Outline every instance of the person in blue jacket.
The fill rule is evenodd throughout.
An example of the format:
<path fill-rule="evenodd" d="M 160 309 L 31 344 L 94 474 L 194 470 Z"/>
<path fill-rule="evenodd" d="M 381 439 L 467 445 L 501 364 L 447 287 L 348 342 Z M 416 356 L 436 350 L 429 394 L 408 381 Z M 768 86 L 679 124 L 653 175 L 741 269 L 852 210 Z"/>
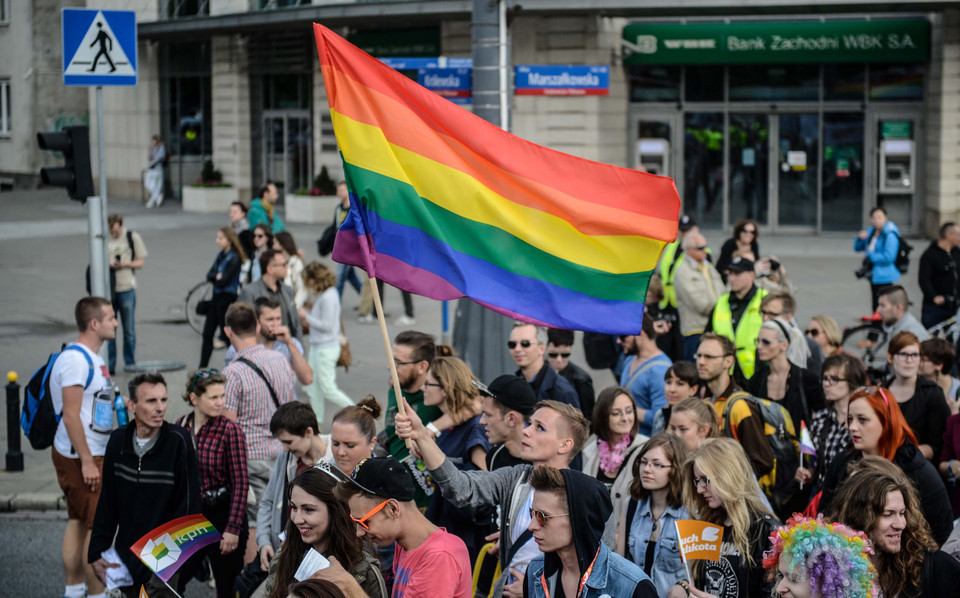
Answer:
<path fill-rule="evenodd" d="M 870 214 L 872 227 L 860 231 L 854 243 L 854 251 L 867 253 L 863 270 L 867 268 L 869 260 L 872 301 L 872 309 L 875 314 L 877 308 L 879 292 L 882 288 L 900 282 L 901 274 L 895 263 L 899 251 L 900 235 L 897 227 L 893 222 L 889 221 L 885 209 L 881 207 L 874 207 Z"/>

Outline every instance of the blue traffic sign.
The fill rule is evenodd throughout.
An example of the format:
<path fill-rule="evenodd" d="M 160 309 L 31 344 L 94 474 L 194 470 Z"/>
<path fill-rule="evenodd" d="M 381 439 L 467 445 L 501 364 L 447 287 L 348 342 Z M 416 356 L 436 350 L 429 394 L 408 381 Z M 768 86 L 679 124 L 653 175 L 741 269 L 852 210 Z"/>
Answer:
<path fill-rule="evenodd" d="M 62 60 L 64 84 L 68 86 L 135 86 L 137 82 L 137 36 L 136 13 L 132 11 L 63 8 L 62 13 Z"/>

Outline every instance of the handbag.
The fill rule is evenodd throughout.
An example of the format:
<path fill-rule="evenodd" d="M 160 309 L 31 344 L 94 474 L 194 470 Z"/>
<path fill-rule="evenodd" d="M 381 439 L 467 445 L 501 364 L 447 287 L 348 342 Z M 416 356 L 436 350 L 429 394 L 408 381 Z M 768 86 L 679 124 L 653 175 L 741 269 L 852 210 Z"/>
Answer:
<path fill-rule="evenodd" d="M 340 349 L 341 347 L 340 355 L 336 364 L 336 367 L 344 367 L 345 371 L 349 373 L 349 368 L 352 363 L 352 356 L 349 342 L 345 334 L 342 317 L 340 318 L 341 330 L 339 337 Z"/>
<path fill-rule="evenodd" d="M 324 230 L 321 236 L 317 241 L 317 248 L 320 256 L 325 256 L 331 253 L 333 250 L 338 229 L 337 214 L 337 210 L 339 206 L 335 209 L 333 222 Z"/>
<path fill-rule="evenodd" d="M 197 315 L 204 316 L 208 315 L 212 304 L 212 300 L 205 300 L 200 301 L 196 304 L 195 311 Z"/>

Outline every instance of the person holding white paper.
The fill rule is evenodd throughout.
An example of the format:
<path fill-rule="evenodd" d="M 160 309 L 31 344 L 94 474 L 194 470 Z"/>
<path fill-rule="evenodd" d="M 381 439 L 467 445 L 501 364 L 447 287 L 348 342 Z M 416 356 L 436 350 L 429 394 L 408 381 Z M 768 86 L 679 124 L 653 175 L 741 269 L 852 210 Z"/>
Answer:
<path fill-rule="evenodd" d="M 330 473 L 324 471 L 321 464 L 320 468 L 304 470 L 291 482 L 289 498 L 290 517 L 285 528 L 286 537 L 276 558 L 271 563 L 269 575 L 264 583 L 264 595 L 270 598 L 286 598 L 288 587 L 298 580 L 294 577 L 311 547 L 325 557 L 334 557 L 352 576 L 369 598 L 388 598 L 387 592 L 377 559 L 355 532 L 355 527 L 345 502 L 337 500 L 333 494 L 338 480 Z"/>

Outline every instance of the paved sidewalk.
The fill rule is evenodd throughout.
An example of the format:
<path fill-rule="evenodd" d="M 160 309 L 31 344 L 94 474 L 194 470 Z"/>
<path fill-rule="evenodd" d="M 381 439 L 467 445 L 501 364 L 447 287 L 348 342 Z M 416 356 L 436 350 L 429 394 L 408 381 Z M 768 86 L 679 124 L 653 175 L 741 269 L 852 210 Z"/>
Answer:
<path fill-rule="evenodd" d="M 24 384 L 50 353 L 76 336 L 72 310 L 77 299 L 84 294 L 84 273 L 88 259 L 85 208 L 68 200 L 60 190 L 37 191 L 0 194 L 0 304 L 5 308 L 0 320 L 0 374 L 14 369 Z M 215 229 L 226 224 L 226 216 L 183 214 L 178 203 L 168 201 L 159 209 L 147 210 L 135 201 L 114 200 L 108 209 L 124 214 L 128 229 L 140 231 L 149 251 L 146 266 L 137 276 L 137 359 L 181 361 L 193 369 L 199 360 L 200 338 L 184 321 L 183 304 L 187 290 L 202 280 L 217 250 L 214 243 Z M 798 287 L 798 318 L 803 327 L 815 313 L 829 313 L 843 326 L 853 325 L 869 309 L 869 286 L 853 276 L 863 257 L 852 252 L 852 235 L 817 237 L 760 237 L 762 254 L 779 256 Z M 344 294 L 343 318 L 355 361 L 348 374 L 338 369 L 338 383 L 347 394 L 358 399 L 372 393 L 385 404 L 388 376 L 379 327 L 359 324 L 354 316 L 359 297 L 349 286 Z M 48 450 L 34 452 L 24 438 L 25 472 L 0 472 L 0 510 L 50 510 L 64 508 Z M 416 296 L 414 328 L 441 337 L 441 303 Z M 187 370 L 166 373 L 169 395 L 168 422 L 188 411 L 181 397 Z M 321 225 L 293 225 L 289 227 L 309 260 L 317 259 L 315 240 L 325 227 Z M 915 248 L 911 271 L 904 279 L 915 306 L 912 311 L 919 316 L 920 291 L 916 282 L 916 265 L 927 241 L 913 240 Z M 403 313 L 399 292 L 387 288 L 384 301 L 391 337 L 401 330 L 392 321 Z M 609 372 L 592 372 L 597 391 L 614 382 Z M 706 234 L 717 253 L 726 235 Z M 586 367 L 578 340 L 573 360 Z M 212 367 L 222 366 L 223 351 L 213 353 Z M 6 425 L 0 428 L 0 444 L 6 452 Z M 129 376 L 121 373 L 116 381 L 123 390 Z M 451 323 L 455 312 L 455 302 L 450 305 Z M 336 410 L 327 408 L 328 421 Z"/>

